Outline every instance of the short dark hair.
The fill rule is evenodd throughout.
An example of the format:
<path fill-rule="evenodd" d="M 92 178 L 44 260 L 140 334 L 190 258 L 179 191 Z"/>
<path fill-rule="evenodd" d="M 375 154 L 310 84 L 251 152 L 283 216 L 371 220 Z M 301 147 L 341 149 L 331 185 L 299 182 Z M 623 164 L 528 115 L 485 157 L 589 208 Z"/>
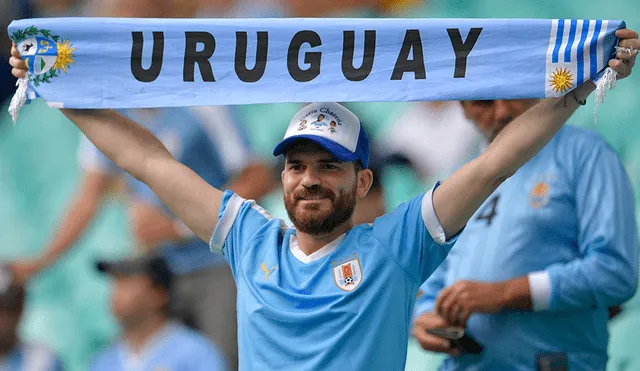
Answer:
<path fill-rule="evenodd" d="M 354 169 L 356 174 L 360 171 L 364 170 L 364 167 L 361 161 L 359 160 L 357 160 L 353 162 L 354 164 Z"/>

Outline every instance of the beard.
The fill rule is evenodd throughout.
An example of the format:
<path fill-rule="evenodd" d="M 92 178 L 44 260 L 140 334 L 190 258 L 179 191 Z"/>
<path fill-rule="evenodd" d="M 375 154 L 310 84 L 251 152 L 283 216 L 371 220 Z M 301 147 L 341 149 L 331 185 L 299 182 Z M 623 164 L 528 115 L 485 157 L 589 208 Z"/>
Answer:
<path fill-rule="evenodd" d="M 298 231 L 312 235 L 323 235 L 331 232 L 338 226 L 344 223 L 350 219 L 354 212 L 356 204 L 356 186 L 355 182 L 351 192 L 340 191 L 337 196 L 328 190 L 326 190 L 317 185 L 307 188 L 302 191 L 294 192 L 290 195 L 285 197 L 284 201 L 288 216 Z M 305 206 L 303 213 L 298 210 L 299 202 L 305 199 L 312 199 L 317 197 L 325 197 L 329 199 L 331 206 L 328 210 L 324 210 L 320 205 L 314 204 Z"/>

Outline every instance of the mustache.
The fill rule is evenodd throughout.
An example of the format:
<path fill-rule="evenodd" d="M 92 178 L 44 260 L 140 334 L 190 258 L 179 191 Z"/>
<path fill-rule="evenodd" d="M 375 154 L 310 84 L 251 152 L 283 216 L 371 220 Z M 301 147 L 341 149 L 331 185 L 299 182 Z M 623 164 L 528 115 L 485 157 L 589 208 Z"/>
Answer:
<path fill-rule="evenodd" d="M 294 199 L 296 200 L 311 199 L 315 199 L 328 198 L 333 201 L 334 197 L 333 193 L 319 186 L 314 186 L 298 191 L 293 194 Z"/>

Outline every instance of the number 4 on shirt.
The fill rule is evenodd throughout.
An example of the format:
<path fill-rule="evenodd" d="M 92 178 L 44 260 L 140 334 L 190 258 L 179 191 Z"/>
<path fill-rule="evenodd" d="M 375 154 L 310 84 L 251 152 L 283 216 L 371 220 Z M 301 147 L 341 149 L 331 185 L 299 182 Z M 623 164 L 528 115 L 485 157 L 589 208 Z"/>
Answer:
<path fill-rule="evenodd" d="M 479 221 L 486 220 L 487 226 L 490 226 L 494 217 L 497 215 L 497 206 L 500 198 L 500 194 L 497 194 L 491 198 L 480 211 L 475 219 Z"/>

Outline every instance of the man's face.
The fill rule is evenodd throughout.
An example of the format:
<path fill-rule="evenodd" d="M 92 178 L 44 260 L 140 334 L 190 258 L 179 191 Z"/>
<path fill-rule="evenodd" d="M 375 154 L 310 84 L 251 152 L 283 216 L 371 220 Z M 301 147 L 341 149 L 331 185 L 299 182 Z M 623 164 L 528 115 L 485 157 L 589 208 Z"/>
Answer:
<path fill-rule="evenodd" d="M 499 133 L 503 129 L 514 119 L 523 113 L 535 104 L 539 100 L 535 99 L 520 99 L 516 100 L 501 100 L 463 101 L 461 102 L 466 117 L 474 122 L 483 135 L 487 140 L 492 141 Z"/>
<path fill-rule="evenodd" d="M 325 116 L 321 114 L 318 116 L 318 117 L 317 121 L 320 122 L 324 120 Z"/>
<path fill-rule="evenodd" d="M 114 278 L 114 284 L 111 301 L 113 314 L 124 328 L 130 327 L 161 310 L 168 301 L 168 295 L 161 289 L 155 286 L 151 280 L 145 275 L 124 275 L 116 274 Z"/>
<path fill-rule="evenodd" d="M 285 168 L 282 174 L 282 178 L 284 189 L 284 201 L 289 217 L 299 231 L 313 235 L 321 235 L 329 233 L 351 219 L 358 197 L 364 197 L 370 185 L 358 181 L 353 162 L 343 162 L 339 161 L 317 144 L 303 141 L 287 152 Z"/>

